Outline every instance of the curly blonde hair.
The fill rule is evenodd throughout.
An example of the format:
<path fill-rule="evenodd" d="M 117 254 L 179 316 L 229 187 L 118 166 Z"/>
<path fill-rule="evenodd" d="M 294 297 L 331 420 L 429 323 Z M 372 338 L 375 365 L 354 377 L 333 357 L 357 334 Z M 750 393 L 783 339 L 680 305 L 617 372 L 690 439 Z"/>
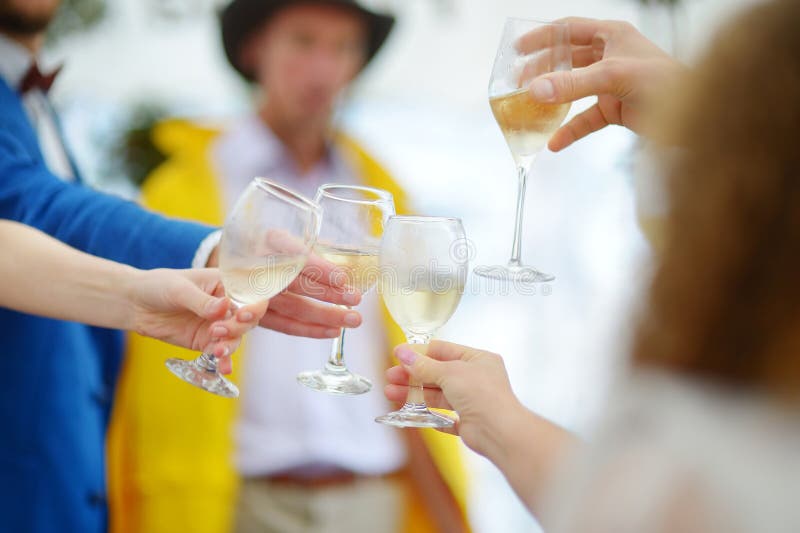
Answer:
<path fill-rule="evenodd" d="M 684 148 L 683 154 L 669 165 L 667 185 L 671 211 L 666 222 L 666 245 L 655 273 L 646 308 L 634 342 L 634 360 L 637 365 L 658 366 L 732 385 L 762 389 L 782 396 L 800 393 L 800 0 L 777 0 L 752 8 L 723 28 L 684 86 L 656 116 L 660 118 L 660 130 Z"/>

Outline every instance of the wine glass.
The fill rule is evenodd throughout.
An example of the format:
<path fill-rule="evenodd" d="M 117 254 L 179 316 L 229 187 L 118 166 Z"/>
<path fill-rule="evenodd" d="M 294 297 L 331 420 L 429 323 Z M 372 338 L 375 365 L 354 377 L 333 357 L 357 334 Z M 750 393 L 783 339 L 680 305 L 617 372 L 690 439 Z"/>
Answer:
<path fill-rule="evenodd" d="M 465 234 L 461 221 L 456 218 L 413 216 L 396 216 L 389 219 L 385 229 L 380 252 L 381 282 L 380 291 L 389 313 L 403 330 L 410 344 L 427 345 L 436 331 L 448 321 L 458 305 L 464 290 L 468 269 Z M 406 401 L 401 409 L 376 418 L 376 422 L 399 427 L 452 427 L 453 420 L 432 412 L 426 406 L 423 393 L 423 384 L 412 380 Z"/>
<path fill-rule="evenodd" d="M 268 179 L 257 177 L 251 182 L 238 199 L 224 226 L 219 247 L 219 267 L 226 294 L 236 308 L 269 299 L 282 291 L 297 277 L 304 267 L 317 236 L 321 219 L 321 208 L 314 202 Z M 175 358 L 168 359 L 165 364 L 176 376 L 209 392 L 231 398 L 239 397 L 238 387 L 218 373 L 216 357 L 212 354 L 204 353 L 192 361 Z"/>
<path fill-rule="evenodd" d="M 323 218 L 319 237 L 314 248 L 315 254 L 336 266 L 334 273 L 344 275 L 347 285 L 362 294 L 370 290 L 376 283 L 379 275 L 378 264 L 379 247 L 384 225 L 390 216 L 394 215 L 395 209 L 392 195 L 385 191 L 365 186 L 326 184 L 319 187 L 315 200 L 323 210 Z M 344 345 L 345 329 L 341 328 L 340 337 L 334 340 L 329 358 L 323 369 L 303 372 L 297 375 L 298 382 L 315 390 L 344 395 L 354 395 L 366 393 L 371 389 L 372 383 L 364 377 L 351 372 L 346 366 L 344 360 Z"/>
<path fill-rule="evenodd" d="M 529 91 L 530 83 L 538 76 L 552 72 L 569 70 L 573 67 L 568 24 L 562 23 L 551 23 L 509 18 L 506 22 L 492 71 L 488 90 L 490 106 L 517 166 L 518 180 L 518 191 L 515 226 L 511 257 L 507 266 L 481 266 L 475 269 L 475 273 L 484 277 L 524 283 L 531 283 L 552 281 L 555 277 L 523 264 L 521 257 L 521 237 L 526 185 L 531 165 L 566 116 L 571 104 L 551 104 L 541 103 L 533 99 Z"/>

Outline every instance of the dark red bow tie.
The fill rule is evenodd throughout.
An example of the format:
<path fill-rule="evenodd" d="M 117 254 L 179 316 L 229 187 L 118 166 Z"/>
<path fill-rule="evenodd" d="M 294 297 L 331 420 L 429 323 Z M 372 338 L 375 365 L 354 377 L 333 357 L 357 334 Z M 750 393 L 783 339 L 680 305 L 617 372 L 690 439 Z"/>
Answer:
<path fill-rule="evenodd" d="M 46 94 L 50 89 L 62 67 L 60 66 L 53 71 L 47 74 L 43 74 L 40 70 L 36 62 L 33 62 L 19 85 L 19 90 L 22 95 L 33 89 L 39 89 Z"/>

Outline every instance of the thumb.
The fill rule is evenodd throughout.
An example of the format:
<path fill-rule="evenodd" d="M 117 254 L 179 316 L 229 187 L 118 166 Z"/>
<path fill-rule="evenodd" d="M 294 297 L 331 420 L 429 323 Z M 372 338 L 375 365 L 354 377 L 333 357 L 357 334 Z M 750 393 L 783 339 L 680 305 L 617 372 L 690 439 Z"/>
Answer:
<path fill-rule="evenodd" d="M 439 385 L 444 375 L 444 363 L 431 358 L 416 352 L 406 345 L 398 347 L 395 353 L 398 358 L 413 380 L 420 382 Z"/>
<path fill-rule="evenodd" d="M 585 97 L 603 94 L 614 94 L 615 86 L 613 73 L 607 61 L 600 61 L 587 67 L 568 71 L 561 71 L 545 74 L 534 79 L 530 86 L 530 93 L 535 100 L 546 103 L 562 103 L 571 102 Z"/>
<path fill-rule="evenodd" d="M 178 304 L 203 318 L 211 320 L 215 320 L 223 317 L 228 309 L 228 302 L 226 298 L 218 298 L 208 294 L 191 282 L 187 282 L 182 278 L 178 278 L 182 281 L 175 287 L 176 299 Z"/>

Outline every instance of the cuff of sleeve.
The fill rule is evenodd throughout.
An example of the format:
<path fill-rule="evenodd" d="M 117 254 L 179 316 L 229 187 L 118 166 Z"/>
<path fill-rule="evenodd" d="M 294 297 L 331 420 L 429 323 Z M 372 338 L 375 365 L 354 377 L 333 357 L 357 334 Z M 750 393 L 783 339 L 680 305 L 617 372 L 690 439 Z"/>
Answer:
<path fill-rule="evenodd" d="M 211 233 L 203 239 L 198 247 L 191 264 L 192 268 L 205 268 L 213 251 L 219 244 L 221 236 L 221 230 L 218 230 Z"/>

